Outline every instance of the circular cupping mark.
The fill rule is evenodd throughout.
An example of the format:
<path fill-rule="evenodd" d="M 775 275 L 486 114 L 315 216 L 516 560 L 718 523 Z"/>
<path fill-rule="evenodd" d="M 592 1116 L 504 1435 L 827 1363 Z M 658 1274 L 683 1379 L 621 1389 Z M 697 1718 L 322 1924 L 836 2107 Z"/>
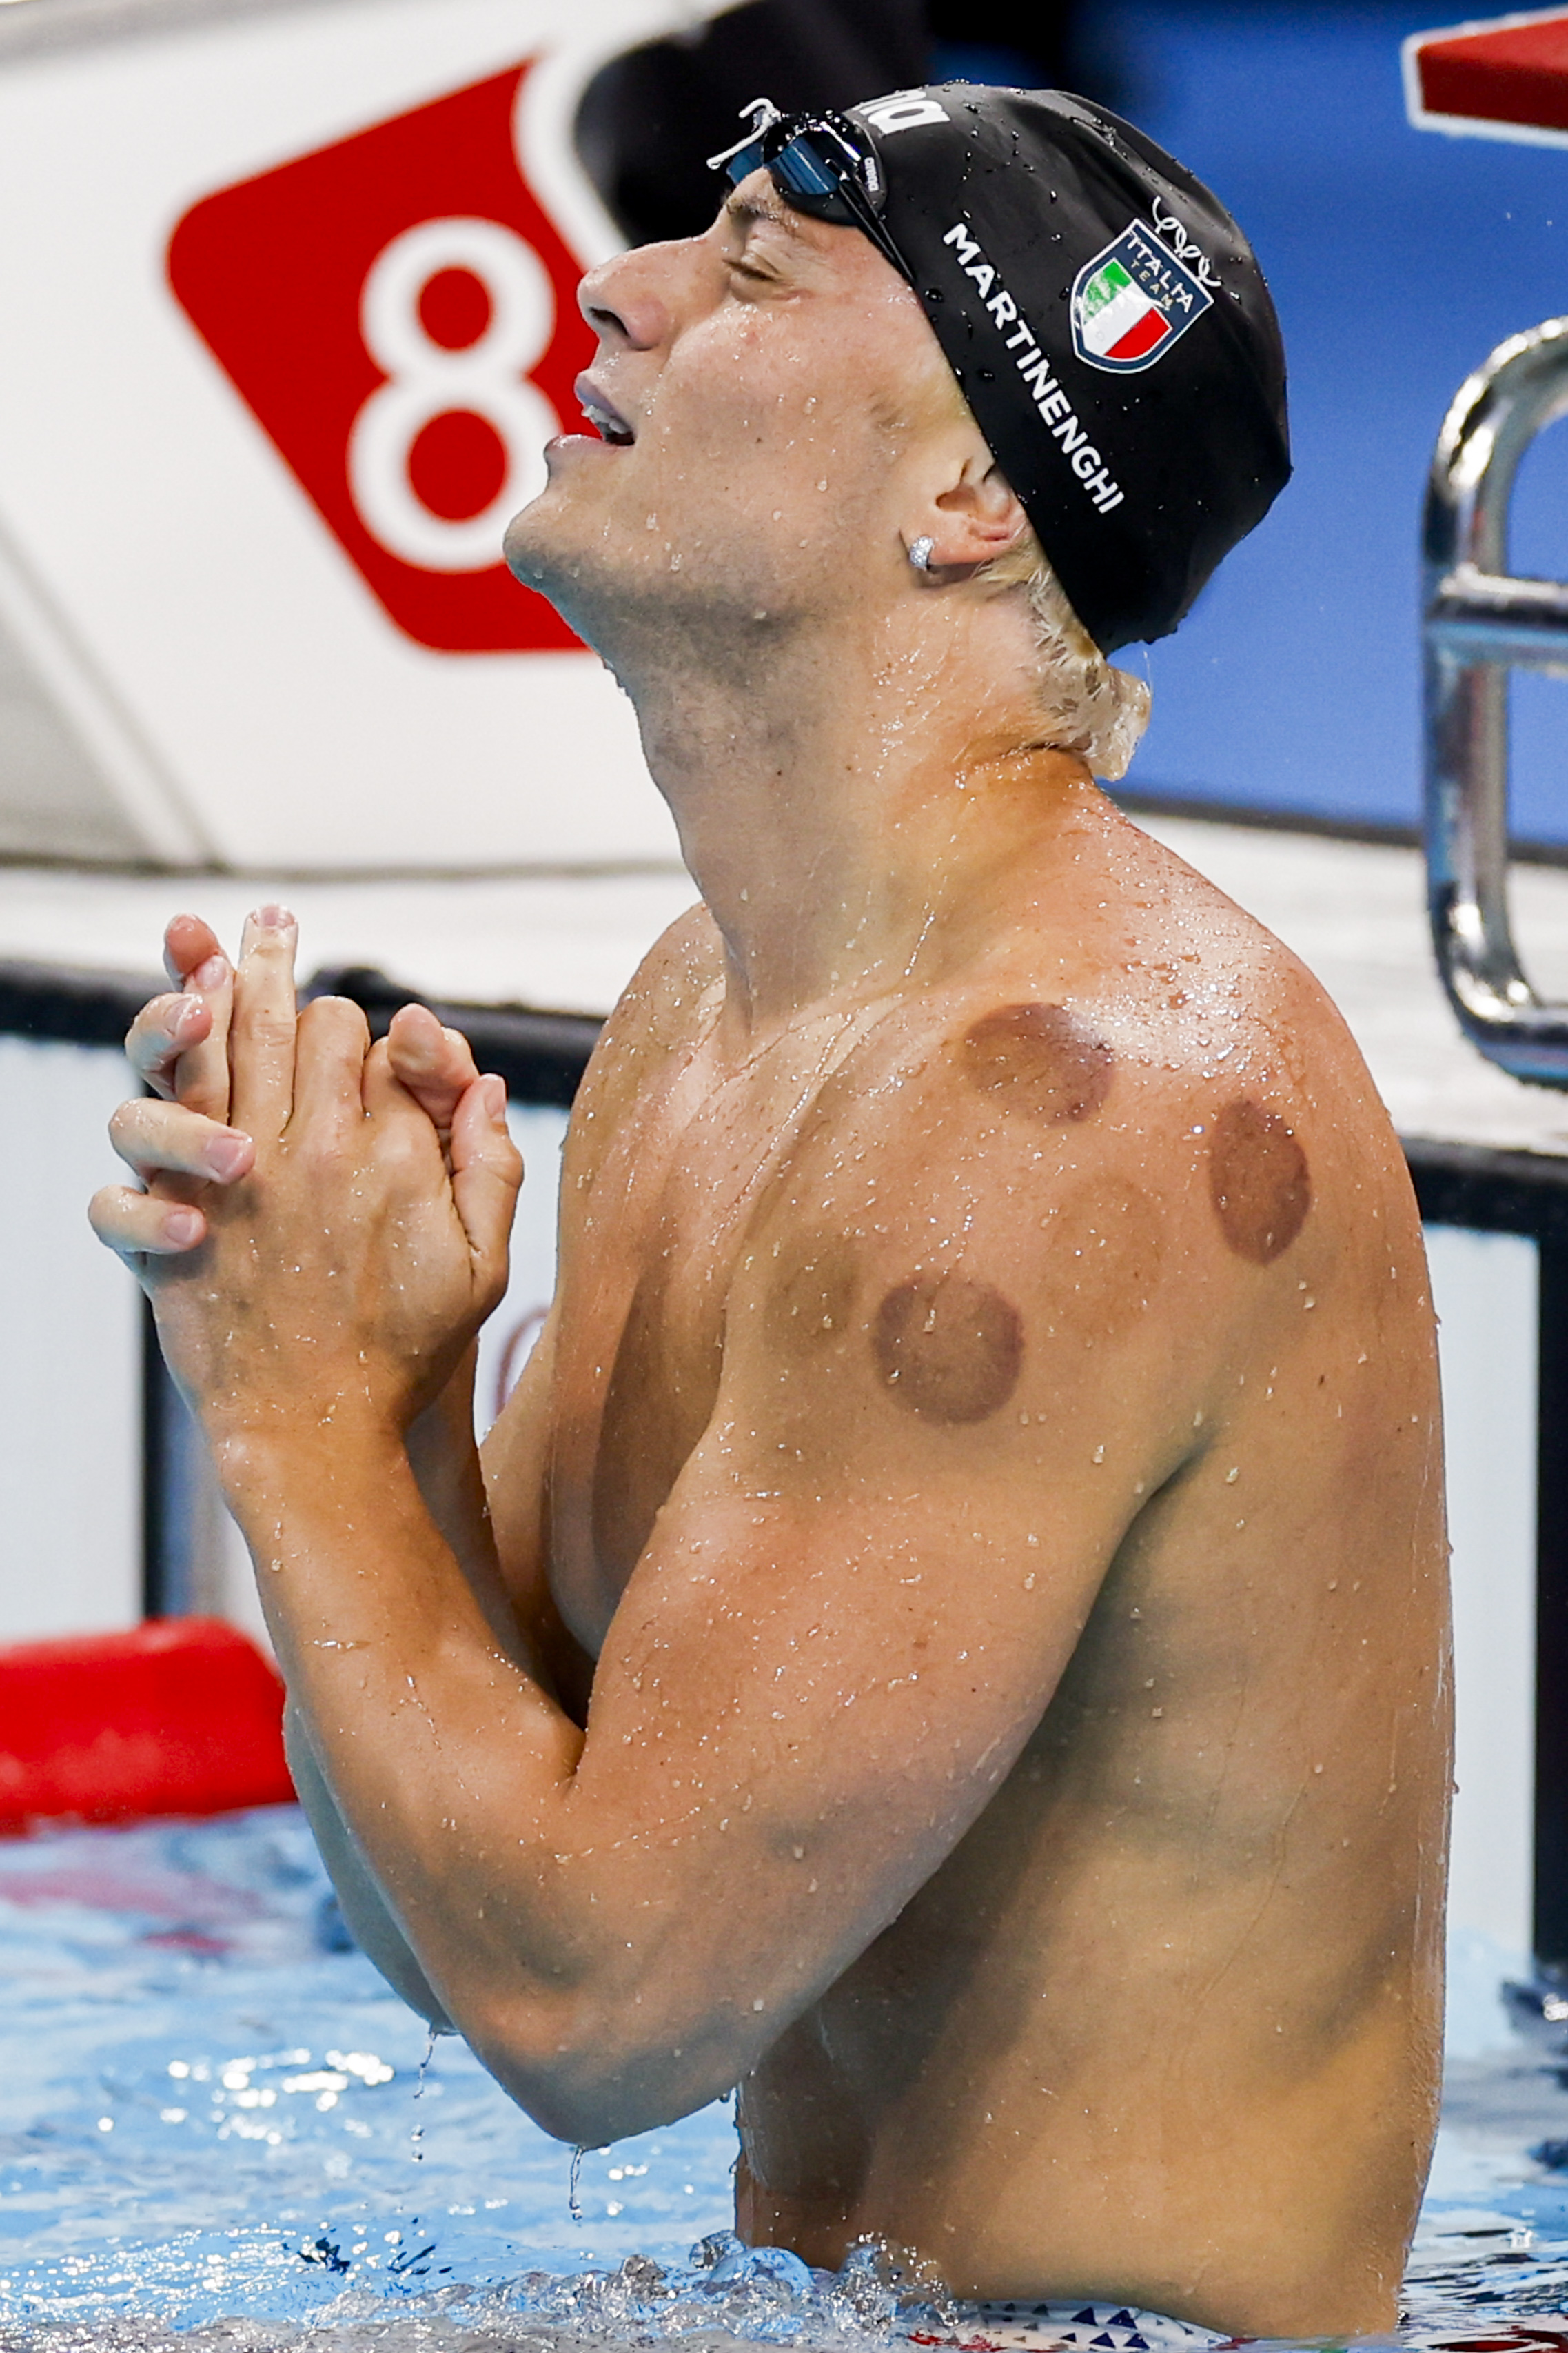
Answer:
<path fill-rule="evenodd" d="M 1068 1008 L 1058 1004 L 1023 1003 L 999 1008 L 979 1018 L 964 1034 L 960 1050 L 967 1076 L 978 1088 L 998 1098 L 1002 1108 L 1050 1124 L 1078 1121 L 1093 1114 L 1107 1099 L 1114 1073 L 1113 1050 Z"/>
<path fill-rule="evenodd" d="M 855 1250 L 846 1240 L 831 1235 L 814 1234 L 806 1237 L 794 1263 L 785 1267 L 770 1298 L 767 1327 L 773 1345 L 780 1352 L 792 1355 L 823 1347 L 847 1330 L 853 1318 L 858 1279 L 858 1262 Z"/>
<path fill-rule="evenodd" d="M 879 1376 L 894 1400 L 924 1419 L 949 1425 L 977 1423 L 994 1414 L 1008 1400 L 1017 1381 L 1023 1356 L 1023 1325 L 1016 1309 L 995 1289 L 955 1274 L 912 1277 L 889 1293 L 879 1310 L 871 1339 Z"/>
<path fill-rule="evenodd" d="M 1258 1264 L 1267 1264 L 1284 1252 L 1298 1236 L 1312 1204 L 1309 1161 L 1292 1130 L 1283 1119 L 1247 1098 L 1227 1104 L 1214 1122 L 1209 1145 L 1209 1181 L 1211 1197 L 1225 1240 L 1234 1252 Z"/>

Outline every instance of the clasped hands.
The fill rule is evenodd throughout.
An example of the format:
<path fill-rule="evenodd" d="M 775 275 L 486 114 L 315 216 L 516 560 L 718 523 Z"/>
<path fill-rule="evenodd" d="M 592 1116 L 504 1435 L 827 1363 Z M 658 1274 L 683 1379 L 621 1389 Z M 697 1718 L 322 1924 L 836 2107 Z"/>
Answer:
<path fill-rule="evenodd" d="M 437 1396 L 505 1288 L 509 1235 L 522 1169 L 507 1129 L 504 1082 L 477 1072 L 466 1041 L 423 1008 L 404 1008 L 386 1039 L 373 1044 L 363 1011 L 342 998 L 295 1003 L 293 919 L 270 906 L 248 917 L 237 968 L 205 923 L 182 915 L 165 934 L 165 965 L 177 992 L 154 998 L 138 1017 L 126 1041 L 130 1060 L 154 1094 L 122 1103 L 110 1125 L 112 1144 L 139 1182 L 100 1189 L 89 1207 L 94 1231 L 131 1266 L 152 1299 L 163 1349 L 178 1385 L 214 1440 L 329 1422 L 360 1411 L 401 1432 Z"/>

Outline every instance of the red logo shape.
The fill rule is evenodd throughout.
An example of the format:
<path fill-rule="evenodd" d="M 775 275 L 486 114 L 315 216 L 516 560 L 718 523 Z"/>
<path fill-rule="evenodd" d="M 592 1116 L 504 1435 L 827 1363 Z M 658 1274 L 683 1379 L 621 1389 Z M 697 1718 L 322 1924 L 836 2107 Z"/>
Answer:
<path fill-rule="evenodd" d="M 572 385 L 595 347 L 575 300 L 581 269 L 519 172 L 511 127 L 526 63 L 202 199 L 183 216 L 170 240 L 166 269 L 177 300 L 393 622 L 420 645 L 443 652 L 508 652 L 575 648 L 578 639 L 543 598 L 514 583 L 499 555 L 503 523 L 543 482 L 542 444 L 577 412 Z"/>

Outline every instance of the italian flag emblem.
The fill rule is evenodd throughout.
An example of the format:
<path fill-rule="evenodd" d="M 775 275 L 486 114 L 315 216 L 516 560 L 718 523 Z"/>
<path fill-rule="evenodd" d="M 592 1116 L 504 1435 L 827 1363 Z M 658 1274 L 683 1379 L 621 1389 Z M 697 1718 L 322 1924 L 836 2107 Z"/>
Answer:
<path fill-rule="evenodd" d="M 1152 227 L 1136 221 L 1079 271 L 1070 300 L 1073 343 L 1079 357 L 1097 368 L 1116 373 L 1134 372 L 1153 364 L 1213 303 L 1210 292 L 1158 237 Z"/>
<path fill-rule="evenodd" d="M 1087 285 L 1083 298 L 1083 337 L 1088 354 L 1096 359 L 1119 362 L 1140 361 L 1152 354 L 1172 331 L 1162 309 L 1136 284 L 1120 261 L 1113 259 L 1095 273 Z"/>

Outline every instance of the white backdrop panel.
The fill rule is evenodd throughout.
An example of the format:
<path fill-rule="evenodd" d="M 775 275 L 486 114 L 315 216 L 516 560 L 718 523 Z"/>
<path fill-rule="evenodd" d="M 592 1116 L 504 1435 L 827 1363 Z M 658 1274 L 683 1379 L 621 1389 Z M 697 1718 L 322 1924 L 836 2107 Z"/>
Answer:
<path fill-rule="evenodd" d="M 603 56 L 711 8 L 628 0 L 321 0 L 14 58 L 0 42 L 0 304 L 6 320 L 7 364 L 0 375 L 0 622 L 47 682 L 147 851 L 163 860 L 298 870 L 481 866 L 672 857 L 673 828 L 647 785 L 629 706 L 588 652 L 435 653 L 395 627 L 175 299 L 164 271 L 170 233 L 192 204 L 268 169 L 536 58 L 516 120 L 526 183 L 583 267 L 610 249 L 614 235 L 572 153 L 569 133 L 574 95 Z"/>
<path fill-rule="evenodd" d="M 1536 1244 L 1524 1237 L 1435 1226 L 1426 1229 L 1443 1376 L 1455 1632 L 1456 1783 L 1449 1914 L 1453 1928 L 1482 1932 L 1510 1955 L 1528 1955 L 1531 1943 L 1534 1764 L 1537 1322 L 1538 1273 Z"/>
<path fill-rule="evenodd" d="M 0 1230 L 5 1237 L 0 1294 L 0 1640 L 122 1627 L 141 1618 L 141 1295 L 129 1274 L 96 1242 L 86 1223 L 85 1204 L 91 1190 L 118 1171 L 104 1134 L 108 1114 L 128 1092 L 128 1069 L 119 1052 L 0 1037 L 0 1101 L 5 1105 L 4 1150 L 0 1150 Z"/>

